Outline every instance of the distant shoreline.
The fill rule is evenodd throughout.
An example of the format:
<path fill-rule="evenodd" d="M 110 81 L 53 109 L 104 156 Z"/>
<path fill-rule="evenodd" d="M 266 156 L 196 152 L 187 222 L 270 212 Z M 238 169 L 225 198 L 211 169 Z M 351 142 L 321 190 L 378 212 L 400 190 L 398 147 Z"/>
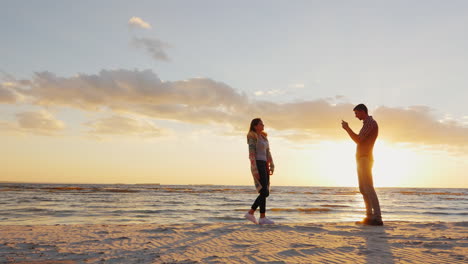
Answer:
<path fill-rule="evenodd" d="M 228 186 L 241 187 L 252 186 L 248 184 L 244 185 L 238 185 L 216 184 L 173 184 L 151 183 L 71 183 L 49 182 L 24 182 L 4 181 L 0 181 L 0 185 L 3 184 L 40 184 L 45 185 L 43 184 L 58 185 L 141 185 L 147 185 L 170 186 Z M 468 187 L 410 187 L 406 186 L 402 187 L 381 187 L 377 186 L 374 188 L 381 189 L 406 188 L 411 189 L 468 189 Z M 291 187 L 308 188 L 306 187 L 315 188 L 357 188 L 357 186 L 309 186 L 303 185 L 305 186 L 289 185 L 276 185 L 272 187 Z"/>

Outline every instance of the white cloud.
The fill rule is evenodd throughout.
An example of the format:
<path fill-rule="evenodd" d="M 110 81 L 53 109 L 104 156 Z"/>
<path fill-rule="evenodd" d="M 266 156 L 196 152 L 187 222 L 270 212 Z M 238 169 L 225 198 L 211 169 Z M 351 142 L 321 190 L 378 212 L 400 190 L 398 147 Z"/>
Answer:
<path fill-rule="evenodd" d="M 32 98 L 34 104 L 64 106 L 91 111 L 98 111 L 102 109 L 108 109 L 121 113 L 135 114 L 161 120 L 172 120 L 194 124 L 230 124 L 235 131 L 244 131 L 251 119 L 258 116 L 265 120 L 269 129 L 285 132 L 288 139 L 346 139 L 347 135 L 341 128 L 340 119 L 354 120 L 353 104 L 341 100 L 341 96 L 335 97 L 336 100 L 324 99 L 285 103 L 279 103 L 263 100 L 253 100 L 227 85 L 207 78 L 196 78 L 187 80 L 162 82 L 160 78 L 150 70 L 141 71 L 117 70 L 104 70 L 94 75 L 79 75 L 71 77 L 60 77 L 48 72 L 36 73 L 34 77 L 16 91 Z M 468 129 L 462 122 L 453 121 L 440 123 L 433 114 L 433 110 L 426 106 L 415 106 L 407 108 L 396 108 L 380 106 L 371 112 L 380 125 L 380 138 L 388 141 L 400 143 L 412 143 L 426 145 L 449 145 L 455 147 L 468 147 Z M 117 120 L 107 120 L 93 123 L 93 128 L 96 133 L 105 131 L 108 124 Z M 134 127 L 140 127 L 130 121 L 119 120 L 124 124 Z M 353 129 L 358 132 L 361 124 L 355 123 Z"/>
<path fill-rule="evenodd" d="M 165 50 L 165 49 L 170 47 L 170 45 L 158 39 L 154 38 L 140 38 L 134 37 L 131 44 L 138 48 L 144 49 L 147 53 L 149 53 L 154 60 L 159 61 L 168 61 L 170 60 L 168 55 Z"/>
<path fill-rule="evenodd" d="M 381 128 L 382 132 L 388 140 L 396 142 L 413 143 L 427 145 L 437 145 L 468 146 L 468 129 L 458 122 L 454 120 L 441 122 L 436 119 L 433 115 L 433 109 L 425 106 L 417 106 L 404 109 L 400 108 L 378 107 L 373 114 L 381 120 Z"/>
<path fill-rule="evenodd" d="M 62 121 L 58 120 L 50 113 L 44 110 L 34 112 L 24 112 L 17 114 L 18 122 L 21 127 L 25 129 L 33 129 L 48 130 L 52 131 L 61 130 L 65 127 L 64 123 Z"/>
<path fill-rule="evenodd" d="M 465 116 L 463 117 L 461 122 L 466 126 L 468 126 L 468 116 Z"/>
<path fill-rule="evenodd" d="M 266 92 L 268 95 L 280 95 L 285 93 L 285 91 L 284 90 L 274 89 L 275 90 L 270 90 Z"/>
<path fill-rule="evenodd" d="M 0 103 L 14 103 L 18 101 L 19 97 L 19 96 L 13 89 L 9 88 L 11 86 L 10 83 L 2 83 L 4 84 L 0 84 Z"/>
<path fill-rule="evenodd" d="M 9 131 L 12 131 L 18 133 L 31 133 L 50 136 L 55 135 L 59 132 L 63 130 L 65 126 L 64 122 L 55 118 L 51 113 L 45 110 L 41 110 L 37 111 L 31 111 L 23 112 L 16 114 L 16 122 L 2 122 L 1 127 Z"/>
<path fill-rule="evenodd" d="M 24 94 L 32 97 L 35 104 L 42 105 L 50 105 L 69 106 L 82 109 L 96 111 L 104 107 L 117 108 L 131 108 L 137 105 L 146 105 L 157 106 L 167 110 L 173 107 L 184 106 L 198 108 L 208 107 L 212 108 L 220 106 L 231 107 L 235 105 L 242 105 L 247 103 L 247 97 L 225 84 L 205 78 L 197 78 L 172 82 L 168 81 L 164 82 L 154 73 L 150 70 L 139 71 L 123 70 L 104 70 L 99 73 L 90 75 L 84 74 L 68 77 L 59 77 L 49 72 L 36 73 L 29 84 L 18 90 Z"/>
<path fill-rule="evenodd" d="M 276 89 L 272 89 L 274 90 L 258 91 L 254 92 L 254 95 L 258 96 L 267 95 L 273 96 L 285 94 L 285 92 L 284 90 Z"/>
<path fill-rule="evenodd" d="M 305 87 L 305 84 L 301 83 L 296 83 L 294 84 L 290 84 L 289 87 L 292 88 L 300 88 L 298 89 L 303 88 Z"/>
<path fill-rule="evenodd" d="M 134 17 L 130 18 L 128 22 L 129 25 L 134 27 L 138 27 L 146 29 L 150 29 L 153 27 L 147 22 L 146 22 L 139 17 L 135 17 L 134 15 Z"/>
<path fill-rule="evenodd" d="M 152 123 L 148 121 L 144 120 L 135 119 L 123 116 L 113 116 L 85 123 L 85 125 L 92 129 L 88 133 L 92 135 L 128 135 L 148 137 L 156 137 L 161 136 L 162 130 L 158 128 Z"/>

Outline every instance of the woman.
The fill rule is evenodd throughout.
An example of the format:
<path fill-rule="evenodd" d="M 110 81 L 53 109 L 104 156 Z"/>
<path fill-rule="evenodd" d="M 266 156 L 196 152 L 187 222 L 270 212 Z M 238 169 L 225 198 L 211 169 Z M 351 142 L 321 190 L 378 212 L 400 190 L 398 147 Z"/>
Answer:
<path fill-rule="evenodd" d="M 264 124 L 260 118 L 254 118 L 251 122 L 249 131 L 247 135 L 247 141 L 249 148 L 249 157 L 251 164 L 251 170 L 254 180 L 256 188 L 259 193 L 259 195 L 253 204 L 249 212 L 245 214 L 245 218 L 256 224 L 257 220 L 254 215 L 255 210 L 260 206 L 260 219 L 257 224 L 273 224 L 275 222 L 265 217 L 266 207 L 266 199 L 269 195 L 270 181 L 270 175 L 272 175 L 274 171 L 274 166 L 268 142 L 267 135 L 264 131 Z"/>

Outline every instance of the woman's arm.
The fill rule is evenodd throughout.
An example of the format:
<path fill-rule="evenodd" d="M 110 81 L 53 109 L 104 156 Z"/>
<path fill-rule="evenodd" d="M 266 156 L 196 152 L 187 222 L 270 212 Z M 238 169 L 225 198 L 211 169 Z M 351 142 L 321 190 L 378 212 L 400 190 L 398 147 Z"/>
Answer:
<path fill-rule="evenodd" d="M 248 137 L 247 139 L 248 143 L 249 153 L 249 158 L 251 165 L 251 170 L 252 174 L 255 178 L 260 179 L 258 171 L 256 164 L 256 147 L 257 139 L 253 137 Z"/>
<path fill-rule="evenodd" d="M 270 148 L 267 148 L 267 160 L 268 166 L 267 166 L 269 169 L 269 173 L 271 176 L 274 172 L 274 168 L 275 168 L 272 156 L 270 150 Z"/>

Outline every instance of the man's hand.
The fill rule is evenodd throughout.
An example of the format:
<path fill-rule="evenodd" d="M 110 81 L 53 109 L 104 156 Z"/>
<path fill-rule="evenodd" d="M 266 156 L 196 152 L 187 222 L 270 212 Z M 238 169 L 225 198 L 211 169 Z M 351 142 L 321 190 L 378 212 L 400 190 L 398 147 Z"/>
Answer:
<path fill-rule="evenodd" d="M 342 128 L 346 131 L 353 141 L 357 144 L 359 144 L 360 140 L 358 135 L 355 133 L 353 131 L 349 126 L 349 125 L 346 121 L 342 120 Z"/>
<path fill-rule="evenodd" d="M 342 128 L 346 130 L 350 129 L 349 128 L 349 125 L 346 121 L 342 120 L 342 124 L 341 122 L 342 126 Z"/>

